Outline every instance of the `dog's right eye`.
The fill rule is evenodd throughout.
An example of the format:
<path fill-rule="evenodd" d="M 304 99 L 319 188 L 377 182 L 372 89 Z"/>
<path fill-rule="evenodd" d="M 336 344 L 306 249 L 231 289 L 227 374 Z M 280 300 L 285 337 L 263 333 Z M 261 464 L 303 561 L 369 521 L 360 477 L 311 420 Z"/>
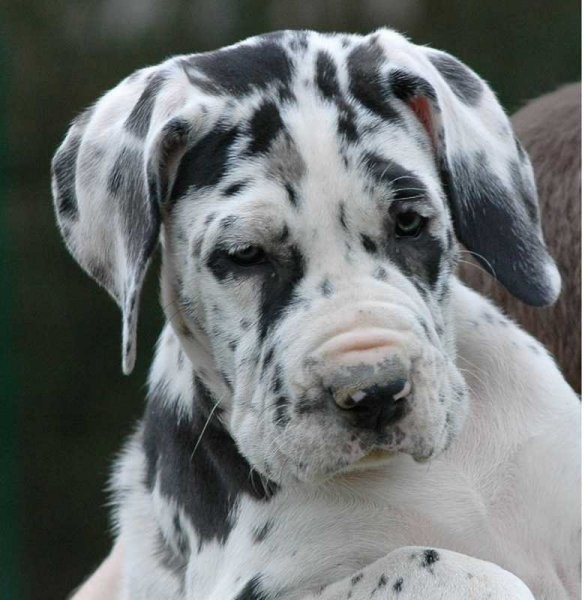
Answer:
<path fill-rule="evenodd" d="M 229 251 L 227 255 L 231 261 L 241 266 L 251 266 L 261 264 L 267 262 L 267 258 L 266 254 L 262 248 L 258 246 L 249 245 Z"/>

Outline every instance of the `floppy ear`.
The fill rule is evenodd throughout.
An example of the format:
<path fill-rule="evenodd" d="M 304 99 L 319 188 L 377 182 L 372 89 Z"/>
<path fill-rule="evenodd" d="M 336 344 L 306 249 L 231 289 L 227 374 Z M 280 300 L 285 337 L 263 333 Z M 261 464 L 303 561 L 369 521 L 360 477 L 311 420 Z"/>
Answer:
<path fill-rule="evenodd" d="M 158 241 L 162 209 L 169 192 L 179 159 L 185 149 L 190 130 L 189 121 L 183 109 L 183 116 L 177 116 L 187 97 L 187 80 L 168 66 L 140 70 L 102 97 L 95 105 L 75 120 L 52 162 L 52 187 L 57 220 L 68 249 L 84 269 L 111 294 L 122 310 L 123 334 L 122 349 L 124 374 L 130 374 L 135 362 L 139 296 L 149 261 Z"/>
<path fill-rule="evenodd" d="M 426 130 L 434 146 L 443 185 L 458 238 L 486 270 L 502 283 L 513 295 L 528 304 L 539 306 L 554 303 L 560 291 L 560 275 L 543 242 L 536 190 L 531 164 L 526 153 L 514 135 L 508 119 L 492 91 L 475 73 L 449 54 L 412 44 L 397 34 L 384 30 L 378 33 L 390 65 L 387 77 L 391 93 L 407 104 Z"/>

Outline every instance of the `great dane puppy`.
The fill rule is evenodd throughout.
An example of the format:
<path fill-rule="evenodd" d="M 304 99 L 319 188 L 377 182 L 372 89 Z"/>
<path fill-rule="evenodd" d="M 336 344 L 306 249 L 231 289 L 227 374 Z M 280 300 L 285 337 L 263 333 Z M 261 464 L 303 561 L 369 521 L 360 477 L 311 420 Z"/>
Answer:
<path fill-rule="evenodd" d="M 150 376 L 147 413 L 118 460 L 113 481 L 118 544 L 123 547 L 122 598 L 167 600 L 426 599 L 577 599 L 579 584 L 579 402 L 541 345 L 453 277 L 459 239 L 515 296 L 533 305 L 551 304 L 559 293 L 560 277 L 543 243 L 531 166 L 495 96 L 481 79 L 449 54 L 416 45 L 385 28 L 366 36 L 287 31 L 256 37 L 214 52 L 176 57 L 131 75 L 75 120 L 53 163 L 53 189 L 57 216 L 66 244 L 85 270 L 110 292 L 123 311 L 123 372 L 134 367 L 139 293 L 149 260 L 159 241 L 162 249 L 162 302 L 167 319 Z"/>

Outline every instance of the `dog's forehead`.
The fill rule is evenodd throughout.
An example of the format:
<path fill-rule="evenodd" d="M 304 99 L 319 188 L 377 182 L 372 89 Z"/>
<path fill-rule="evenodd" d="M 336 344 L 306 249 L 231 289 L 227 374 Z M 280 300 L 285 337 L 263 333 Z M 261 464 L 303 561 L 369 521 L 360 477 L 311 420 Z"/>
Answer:
<path fill-rule="evenodd" d="M 440 196 L 429 139 L 408 109 L 379 88 L 378 77 L 385 58 L 376 38 L 297 31 L 285 31 L 256 38 L 218 51 L 186 58 L 183 65 L 189 80 L 209 98 L 223 102 L 224 110 L 215 124 L 188 152 L 180 167 L 174 193 L 177 198 L 189 190 L 215 187 L 215 197 L 234 197 L 252 189 L 278 201 L 284 198 L 304 216 L 322 209 L 324 204 L 337 208 L 340 203 L 356 201 L 364 197 L 364 186 L 373 181 L 384 182 L 390 191 L 405 190 L 413 195 L 429 189 Z"/>

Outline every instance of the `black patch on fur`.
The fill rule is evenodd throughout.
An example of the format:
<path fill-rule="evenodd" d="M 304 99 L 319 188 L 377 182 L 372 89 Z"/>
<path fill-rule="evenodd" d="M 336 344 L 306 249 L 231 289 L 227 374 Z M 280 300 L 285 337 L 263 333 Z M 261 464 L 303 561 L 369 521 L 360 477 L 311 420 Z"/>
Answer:
<path fill-rule="evenodd" d="M 271 101 L 264 101 L 254 113 L 250 122 L 250 128 L 251 140 L 246 151 L 251 154 L 264 153 L 268 151 L 272 143 L 280 132 L 284 130 L 284 126 L 278 109 L 275 103 Z"/>
<path fill-rule="evenodd" d="M 424 551 L 421 566 L 428 568 L 432 566 L 436 562 L 440 560 L 440 557 L 437 551 L 433 549 L 428 549 Z"/>
<path fill-rule="evenodd" d="M 227 188 L 224 191 L 224 195 L 227 196 L 232 196 L 237 194 L 248 185 L 249 182 L 245 181 L 240 181 L 231 185 Z"/>
<path fill-rule="evenodd" d="M 293 300 L 295 290 L 304 275 L 304 260 L 299 250 L 291 246 L 288 259 L 275 266 L 274 276 L 266 277 L 263 283 L 261 295 L 261 304 L 259 326 L 260 340 L 264 339 L 269 329 L 274 326 L 283 313 Z"/>
<path fill-rule="evenodd" d="M 248 581 L 248 582 L 238 595 L 233 600 L 268 600 L 268 595 L 262 589 L 260 584 L 261 580 L 261 575 L 257 575 Z"/>
<path fill-rule="evenodd" d="M 353 586 L 360 582 L 363 578 L 363 573 L 359 572 L 361 573 L 355 574 L 357 575 L 352 576 L 350 581 L 352 586 Z"/>
<path fill-rule="evenodd" d="M 401 577 L 394 582 L 392 590 L 398 593 L 402 591 L 403 587 L 404 579 Z"/>
<path fill-rule="evenodd" d="M 358 140 L 359 135 L 357 130 L 356 113 L 354 108 L 339 97 L 336 102 L 339 114 L 338 119 L 338 134 L 346 140 L 350 142 L 354 142 Z"/>
<path fill-rule="evenodd" d="M 347 62 L 350 84 L 349 89 L 353 96 L 366 108 L 373 113 L 386 120 L 400 122 L 401 118 L 398 112 L 392 107 L 388 101 L 389 94 L 383 85 L 380 76 L 380 68 L 385 60 L 384 51 L 374 40 L 366 43 L 358 44 L 349 54 Z"/>
<path fill-rule="evenodd" d="M 229 516 L 240 496 L 245 495 L 259 501 L 268 501 L 277 490 L 276 484 L 260 480 L 260 476 L 239 452 L 234 441 L 225 430 L 217 417 L 217 410 L 210 416 L 216 401 L 199 380 L 195 380 L 196 391 L 194 395 L 192 419 L 177 413 L 163 403 L 162 397 L 169 393 L 164 389 L 152 389 L 145 414 L 143 441 L 147 465 L 146 484 L 151 491 L 157 480 L 163 496 L 173 499 L 190 519 L 201 543 L 214 540 L 224 543 L 233 527 Z"/>
<path fill-rule="evenodd" d="M 290 183 L 286 182 L 285 185 L 285 191 L 286 189 L 288 199 L 291 204 L 296 207 L 298 204 L 298 198 L 295 190 L 293 185 Z"/>
<path fill-rule="evenodd" d="M 346 218 L 345 205 L 343 202 L 340 202 L 339 215 L 339 220 L 342 227 L 344 231 L 348 232 L 348 227 Z"/>
<path fill-rule="evenodd" d="M 494 275 L 514 295 L 527 304 L 538 306 L 547 304 L 553 300 L 546 273 L 542 267 L 548 263 L 547 252 L 540 238 L 540 230 L 527 214 L 525 204 L 517 199 L 518 194 L 508 189 L 490 168 L 485 153 L 480 152 L 473 156 L 451 156 L 450 170 L 443 168 L 441 172 L 443 184 L 449 203 L 457 237 L 465 247 L 473 252 L 480 265 L 489 273 Z"/>
<path fill-rule="evenodd" d="M 453 57 L 447 54 L 431 52 L 428 56 L 431 62 L 447 82 L 451 89 L 460 100 L 466 104 L 471 106 L 475 106 L 479 103 L 483 91 L 483 87 L 478 77 L 473 74 L 471 70 L 462 63 Z"/>
<path fill-rule="evenodd" d="M 230 149 L 238 137 L 238 127 L 226 128 L 219 122 L 213 129 L 186 152 L 179 166 L 175 182 L 170 197 L 170 202 L 174 201 L 185 194 L 191 187 L 200 188 L 212 186 L 218 184 L 225 174 L 227 169 Z"/>
<path fill-rule="evenodd" d="M 361 234 L 360 237 L 362 245 L 364 248 L 369 254 L 373 254 L 377 252 L 377 246 L 375 242 L 367 235 L 365 234 Z"/>
<path fill-rule="evenodd" d="M 56 206 L 59 217 L 65 219 L 73 220 L 78 218 L 78 209 L 75 192 L 76 165 L 79 149 L 81 142 L 81 136 L 76 136 L 71 139 L 69 143 L 57 152 L 52 163 L 52 175 L 55 181 L 57 190 Z"/>
<path fill-rule="evenodd" d="M 132 110 L 125 123 L 126 129 L 141 139 L 146 138 L 150 124 L 152 113 L 156 99 L 158 93 L 166 79 L 166 75 L 162 73 L 157 73 L 150 77 L 149 81 Z"/>
<path fill-rule="evenodd" d="M 393 198 L 398 201 L 406 201 L 424 196 L 426 192 L 426 188 L 422 181 L 411 171 L 390 159 L 384 158 L 376 154 L 369 152 L 364 155 L 363 162 L 367 172 L 375 181 L 383 185 L 391 186 L 393 194 Z"/>
<path fill-rule="evenodd" d="M 274 521 L 270 520 L 260 527 L 253 529 L 253 537 L 254 543 L 260 543 L 264 541 L 268 534 L 274 526 Z"/>
<path fill-rule="evenodd" d="M 238 45 L 232 48 L 228 48 L 206 53 L 194 55 L 183 61 L 183 67 L 190 81 L 195 85 L 210 93 L 227 94 L 238 97 L 252 93 L 256 89 L 264 89 L 273 84 L 278 84 L 282 87 L 288 87 L 291 80 L 293 69 L 292 62 L 285 50 L 273 39 L 268 37 L 259 43 Z"/>
<path fill-rule="evenodd" d="M 340 90 L 337 75 L 337 70 L 333 59 L 329 53 L 321 49 L 317 55 L 316 63 L 315 82 L 317 87 L 322 95 L 326 99 L 332 99 L 340 94 Z"/>
<path fill-rule="evenodd" d="M 391 91 L 399 100 L 406 101 L 416 96 L 422 95 L 436 102 L 436 94 L 434 89 L 427 80 L 401 69 L 398 69 L 391 72 L 388 76 L 388 83 Z"/>

